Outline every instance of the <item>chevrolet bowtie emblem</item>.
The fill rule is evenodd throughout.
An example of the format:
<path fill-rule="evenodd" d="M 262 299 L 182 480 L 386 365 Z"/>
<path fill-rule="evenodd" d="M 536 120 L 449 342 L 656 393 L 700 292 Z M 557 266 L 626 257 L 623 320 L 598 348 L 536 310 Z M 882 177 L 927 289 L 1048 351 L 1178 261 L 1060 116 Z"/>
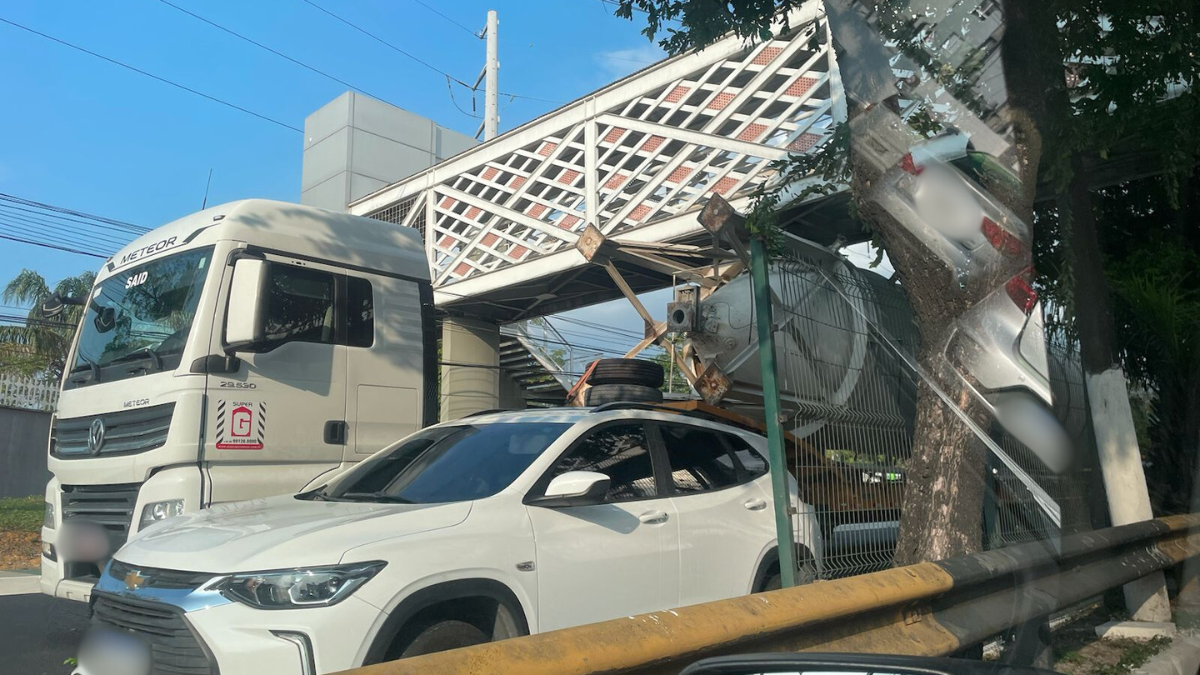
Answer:
<path fill-rule="evenodd" d="M 142 586 L 147 580 L 147 578 L 141 575 L 138 571 L 134 570 L 129 573 L 125 576 L 124 581 L 127 590 L 136 590 Z"/>

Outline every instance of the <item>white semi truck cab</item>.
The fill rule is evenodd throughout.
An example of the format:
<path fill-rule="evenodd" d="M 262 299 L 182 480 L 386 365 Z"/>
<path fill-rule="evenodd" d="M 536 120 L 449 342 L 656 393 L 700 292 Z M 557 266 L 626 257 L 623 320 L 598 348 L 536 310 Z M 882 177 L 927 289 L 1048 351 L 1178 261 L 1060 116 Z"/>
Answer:
<path fill-rule="evenodd" d="M 145 234 L 104 263 L 90 296 L 73 302 L 86 305 L 63 379 L 49 446 L 48 466 L 53 476 L 47 487 L 41 583 L 43 593 L 85 602 L 105 561 L 131 534 L 157 520 L 221 503 L 297 491 L 320 477 L 332 474 L 435 420 L 436 341 L 428 266 L 420 235 L 410 228 L 299 205 L 263 200 L 242 200 L 203 210 Z M 237 532 L 213 534 L 236 538 Z"/>

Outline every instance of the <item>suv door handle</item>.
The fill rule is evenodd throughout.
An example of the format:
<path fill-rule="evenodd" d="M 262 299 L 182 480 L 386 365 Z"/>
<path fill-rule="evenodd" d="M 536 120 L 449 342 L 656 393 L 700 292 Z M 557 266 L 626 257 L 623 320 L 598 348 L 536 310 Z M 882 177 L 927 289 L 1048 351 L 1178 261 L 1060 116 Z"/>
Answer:
<path fill-rule="evenodd" d="M 668 519 L 668 514 L 662 511 L 649 511 L 638 515 L 640 522 L 647 524 L 657 524 L 666 522 Z"/>
<path fill-rule="evenodd" d="M 766 508 L 767 504 L 765 500 L 761 499 L 752 499 L 744 502 L 744 506 L 747 510 L 754 511 L 758 511 Z"/>

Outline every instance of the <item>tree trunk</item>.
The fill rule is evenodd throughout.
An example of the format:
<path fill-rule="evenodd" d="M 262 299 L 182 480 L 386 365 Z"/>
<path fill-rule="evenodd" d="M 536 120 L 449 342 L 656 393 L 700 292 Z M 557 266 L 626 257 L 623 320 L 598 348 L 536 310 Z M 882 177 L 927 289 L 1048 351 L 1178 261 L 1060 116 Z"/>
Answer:
<path fill-rule="evenodd" d="M 898 539 L 894 561 L 895 565 L 906 565 L 976 552 L 982 548 L 982 521 L 986 455 L 986 450 L 962 420 L 944 404 L 931 387 L 922 381 L 918 387 L 917 418 L 910 460 L 905 475 L 905 486 Z M 976 407 L 966 389 L 953 383 L 939 382 L 943 389 L 955 401 L 968 409 Z M 928 371 L 930 353 L 920 359 Z"/>
<path fill-rule="evenodd" d="M 918 384 L 917 415 L 906 478 L 894 564 L 905 565 L 975 552 L 982 548 L 983 502 L 987 453 L 980 440 L 929 384 L 922 380 Z M 951 269 L 884 210 L 868 199 L 860 203 L 860 215 L 870 224 L 880 238 L 910 300 L 921 335 L 918 363 L 953 404 L 986 430 L 991 424 L 988 413 L 945 362 L 944 349 L 958 319 L 971 305 L 968 292 L 959 285 Z M 861 195 L 870 189 L 871 170 L 861 166 L 853 173 L 854 191 Z"/>

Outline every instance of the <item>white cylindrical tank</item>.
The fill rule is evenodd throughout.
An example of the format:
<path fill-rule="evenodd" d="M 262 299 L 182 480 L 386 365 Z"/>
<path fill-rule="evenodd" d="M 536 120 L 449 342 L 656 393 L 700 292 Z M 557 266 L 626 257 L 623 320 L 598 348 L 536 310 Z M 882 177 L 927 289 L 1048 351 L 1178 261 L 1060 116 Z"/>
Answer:
<path fill-rule="evenodd" d="M 897 285 L 874 273 L 856 268 L 844 261 L 831 259 L 818 263 L 779 262 L 774 265 L 769 278 L 773 293 L 777 359 L 783 408 L 794 420 L 788 427 L 802 437 L 821 428 L 830 420 L 874 421 L 879 428 L 911 427 L 916 400 L 912 376 L 883 344 L 872 324 L 886 332 L 890 341 L 913 354 L 917 348 L 917 334 L 908 300 Z M 750 276 L 746 273 L 718 289 L 699 303 L 695 330 L 689 332 L 689 352 L 699 372 L 714 364 L 729 378 L 732 387 L 721 405 L 761 418 L 761 372 L 757 355 L 757 336 Z"/>

